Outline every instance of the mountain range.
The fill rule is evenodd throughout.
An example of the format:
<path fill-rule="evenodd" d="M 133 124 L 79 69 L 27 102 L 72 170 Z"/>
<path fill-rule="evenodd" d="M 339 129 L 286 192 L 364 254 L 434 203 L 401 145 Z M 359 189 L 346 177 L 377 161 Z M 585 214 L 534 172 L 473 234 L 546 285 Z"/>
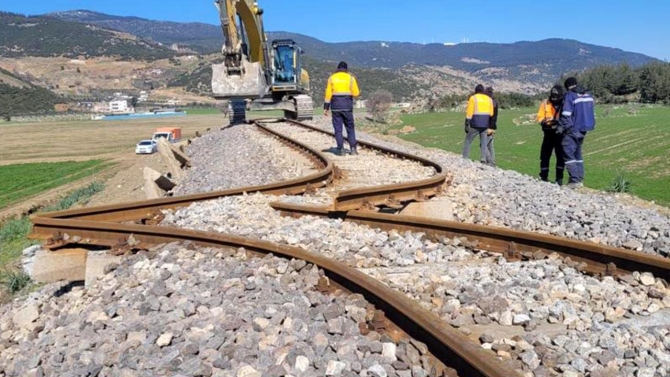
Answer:
<path fill-rule="evenodd" d="M 543 91 L 565 73 L 580 71 L 600 65 L 626 62 L 634 67 L 658 60 L 646 55 L 564 39 L 551 39 L 504 44 L 488 43 L 466 43 L 454 45 L 377 41 L 330 43 L 308 36 L 289 32 L 270 32 L 269 39 L 288 38 L 295 40 L 305 51 L 306 65 L 313 80 L 313 90 L 320 92 L 328 74 L 340 60 L 345 60 L 365 84 L 369 94 L 374 89 L 389 88 L 398 99 L 468 92 L 477 81 L 490 84 L 502 91 L 529 93 Z M 83 10 L 74 10 L 35 16 L 25 16 L 0 12 L 0 66 L 12 71 L 14 62 L 2 58 L 19 59 L 23 57 L 73 58 L 112 57 L 119 60 L 144 61 L 149 65 L 158 65 L 153 62 L 169 59 L 173 62 L 178 58 L 187 55 L 197 55 L 200 62 L 196 65 L 170 66 L 170 77 L 160 81 L 160 85 L 180 86 L 196 93 L 207 95 L 209 63 L 218 58 L 223 39 L 220 26 L 202 23 L 184 23 L 152 20 L 136 17 L 123 17 Z"/>

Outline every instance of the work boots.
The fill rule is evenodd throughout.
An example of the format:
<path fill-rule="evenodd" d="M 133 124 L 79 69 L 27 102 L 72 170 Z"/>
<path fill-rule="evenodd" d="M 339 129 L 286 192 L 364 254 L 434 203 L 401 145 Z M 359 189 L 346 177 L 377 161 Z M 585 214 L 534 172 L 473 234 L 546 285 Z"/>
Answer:
<path fill-rule="evenodd" d="M 353 155 L 358 155 L 357 148 L 358 147 L 354 147 L 352 148 L 351 149 L 350 154 Z"/>
<path fill-rule="evenodd" d="M 338 156 L 343 156 L 344 154 L 344 152 L 343 148 L 336 148 L 334 154 Z"/>

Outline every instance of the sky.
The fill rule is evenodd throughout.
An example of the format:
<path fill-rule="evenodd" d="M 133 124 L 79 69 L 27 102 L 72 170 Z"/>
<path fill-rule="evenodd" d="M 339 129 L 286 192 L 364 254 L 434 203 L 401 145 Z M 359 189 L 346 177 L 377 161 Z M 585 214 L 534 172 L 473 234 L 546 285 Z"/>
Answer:
<path fill-rule="evenodd" d="M 265 11 L 264 20 L 267 31 L 288 31 L 304 34 L 329 42 L 339 42 L 369 40 L 425 43 L 476 42 L 510 43 L 520 41 L 534 41 L 550 38 L 564 38 L 646 54 L 664 60 L 670 60 L 670 44 L 666 39 L 670 33 L 670 1 L 664 0 L 557 1 L 503 0 L 456 1 L 450 0 L 259 0 L 259 4 Z M 218 16 L 212 0 L 32 0 L 22 1 L 0 0 L 0 10 L 32 15 L 64 10 L 85 9 L 116 15 L 131 16 L 168 21 L 218 23 Z"/>

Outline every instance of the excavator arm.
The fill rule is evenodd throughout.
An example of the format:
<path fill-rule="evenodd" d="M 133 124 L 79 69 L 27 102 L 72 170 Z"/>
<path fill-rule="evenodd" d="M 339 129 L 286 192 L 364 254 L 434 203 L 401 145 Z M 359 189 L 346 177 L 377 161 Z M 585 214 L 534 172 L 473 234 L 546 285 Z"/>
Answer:
<path fill-rule="evenodd" d="M 254 0 L 215 0 L 225 41 L 222 50 L 225 62 L 213 65 L 212 89 L 215 98 L 222 99 L 237 99 L 261 97 L 267 93 L 269 73 L 267 69 L 268 55 L 266 39 L 261 16 L 263 12 Z"/>

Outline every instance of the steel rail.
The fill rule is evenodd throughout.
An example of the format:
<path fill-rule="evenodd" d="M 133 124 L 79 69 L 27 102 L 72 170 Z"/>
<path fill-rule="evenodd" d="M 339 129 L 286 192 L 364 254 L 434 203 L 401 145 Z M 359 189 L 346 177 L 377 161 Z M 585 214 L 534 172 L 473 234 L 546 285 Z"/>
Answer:
<path fill-rule="evenodd" d="M 39 215 L 33 219 L 38 222 L 40 218 L 86 219 L 100 221 L 137 221 L 150 220 L 161 210 L 183 207 L 195 202 L 206 201 L 228 196 L 234 196 L 258 192 L 273 195 L 291 195 L 302 194 L 328 185 L 333 181 L 335 170 L 333 163 L 319 151 L 262 124 L 263 121 L 278 120 L 268 118 L 252 121 L 260 130 L 278 138 L 281 142 L 302 151 L 323 169 L 307 176 L 271 184 L 238 188 L 227 190 L 119 204 L 47 213 Z M 423 158 L 366 142 L 359 142 L 365 147 L 390 155 L 413 160 L 435 169 L 438 174 L 427 179 L 395 185 L 388 185 L 344 190 L 336 193 L 333 209 L 338 211 L 356 209 L 368 206 L 381 205 L 410 200 L 422 200 L 439 192 L 445 184 L 447 175 L 439 164 Z M 278 119 L 286 122 L 331 136 L 333 133 L 297 121 Z"/>
<path fill-rule="evenodd" d="M 235 196 L 257 192 L 276 195 L 286 194 L 290 195 L 301 194 L 327 185 L 333 180 L 334 168 L 333 163 L 320 152 L 298 141 L 283 135 L 264 126 L 256 124 L 262 131 L 279 138 L 283 143 L 302 151 L 322 169 L 317 172 L 302 177 L 270 184 L 238 188 L 219 191 L 174 197 L 170 197 L 127 203 L 53 212 L 41 214 L 33 218 L 33 223 L 38 223 L 44 218 L 73 219 L 83 219 L 99 221 L 111 221 L 115 222 L 149 220 L 161 210 L 166 209 L 172 209 L 187 206 L 195 202 L 207 201 L 229 196 Z"/>
<path fill-rule="evenodd" d="M 386 230 L 410 231 L 421 232 L 433 237 L 464 237 L 471 241 L 476 241 L 476 248 L 489 251 L 503 253 L 508 257 L 514 259 L 539 257 L 535 253 L 539 251 L 544 254 L 555 252 L 576 262 L 586 264 L 584 271 L 593 274 L 611 275 L 618 276 L 636 271 L 653 273 L 657 277 L 670 281 L 670 259 L 659 256 L 630 251 L 609 246 L 559 237 L 505 228 L 450 221 L 363 211 L 333 212 L 326 208 L 276 202 L 270 205 L 276 210 L 287 216 L 298 216 L 307 215 L 338 218 Z"/>
<path fill-rule="evenodd" d="M 434 176 L 423 180 L 398 184 L 392 184 L 361 188 L 356 188 L 339 191 L 334 198 L 333 211 L 346 211 L 379 205 L 388 204 L 392 205 L 398 202 L 413 200 L 422 200 L 435 195 L 444 189 L 447 179 L 447 174 L 441 165 L 432 161 L 413 155 L 364 141 L 358 141 L 358 144 L 372 150 L 376 150 L 386 154 L 393 155 L 402 158 L 419 162 L 426 166 L 434 168 L 436 172 Z M 304 128 L 331 136 L 335 133 L 311 125 L 292 120 L 284 120 L 285 122 L 300 126 Z"/>
<path fill-rule="evenodd" d="M 464 334 L 446 324 L 437 316 L 397 291 L 343 263 L 299 248 L 243 237 L 176 228 L 94 221 L 48 218 L 44 218 L 35 226 L 34 233 L 45 238 L 56 233 L 66 233 L 72 236 L 78 236 L 95 244 L 112 245 L 127 239 L 131 235 L 143 245 L 155 245 L 178 241 L 189 241 L 202 246 L 243 248 L 250 251 L 290 258 L 301 259 L 322 269 L 328 277 L 352 292 L 363 294 L 367 300 L 383 311 L 390 320 L 410 336 L 426 344 L 431 354 L 447 366 L 457 370 L 460 376 L 477 377 L 520 377 L 520 373 L 498 360 L 494 355 L 468 339 Z"/>

